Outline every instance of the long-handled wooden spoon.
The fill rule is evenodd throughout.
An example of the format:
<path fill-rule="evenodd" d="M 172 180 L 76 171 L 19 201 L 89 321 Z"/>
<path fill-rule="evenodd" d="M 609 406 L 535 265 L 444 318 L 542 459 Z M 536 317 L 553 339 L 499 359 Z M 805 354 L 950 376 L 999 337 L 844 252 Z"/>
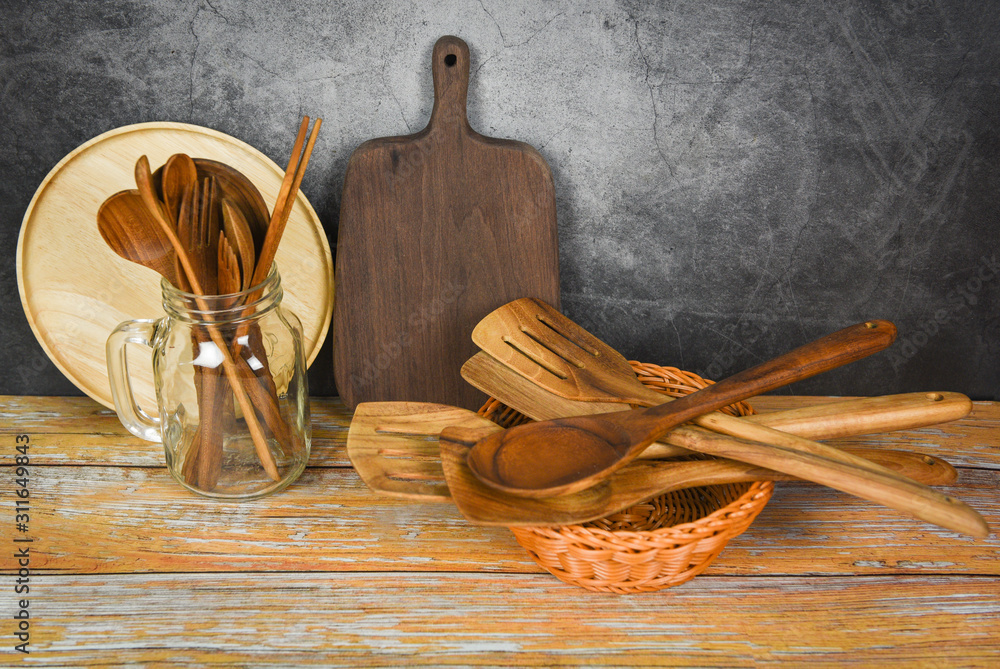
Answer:
<path fill-rule="evenodd" d="M 469 451 L 477 441 L 496 433 L 500 429 L 495 425 L 491 427 L 450 429 L 454 438 L 440 441 L 442 466 L 452 499 L 466 519 L 476 524 L 500 526 L 555 526 L 582 523 L 602 518 L 662 494 L 686 488 L 766 480 L 786 480 L 792 477 L 746 463 L 729 460 L 660 461 L 654 460 L 636 460 L 597 485 L 571 494 L 548 498 L 527 498 L 508 494 L 482 484 L 467 466 L 466 459 Z M 922 472 L 933 467 L 922 460 L 905 461 L 911 454 L 892 454 L 886 451 L 881 457 L 900 463 L 907 473 L 919 478 Z M 728 439 L 723 436 L 709 432 L 711 439 Z"/>
<path fill-rule="evenodd" d="M 197 168 L 194 161 L 187 154 L 180 153 L 170 156 L 162 168 L 162 174 L 160 178 L 160 189 L 169 219 L 176 223 L 179 215 L 181 202 L 186 191 L 193 186 L 198 177 Z M 153 178 L 154 184 L 157 180 L 155 174 Z"/>
<path fill-rule="evenodd" d="M 565 398 L 586 402 L 598 402 L 607 408 L 609 402 L 634 402 L 647 406 L 664 403 L 664 396 L 640 383 L 623 356 L 545 302 L 530 298 L 523 298 L 504 305 L 487 315 L 474 329 L 473 338 L 485 351 L 537 385 Z M 693 418 L 697 425 L 736 437 L 821 456 L 885 474 L 885 470 L 832 447 L 717 412 Z M 895 335 L 894 325 L 882 322 L 881 328 L 889 333 L 886 346 Z M 586 410 L 577 413 L 602 413 Z"/>
<path fill-rule="evenodd" d="M 397 497 L 428 501 L 444 501 L 450 499 L 440 461 L 438 437 L 445 428 L 453 426 L 468 428 L 493 428 L 492 422 L 466 409 L 437 404 L 405 402 L 375 402 L 358 405 L 347 438 L 347 451 L 353 465 L 366 484 L 375 492 Z M 862 434 L 875 422 L 883 432 L 927 426 L 930 413 L 941 423 L 966 416 L 971 403 L 964 395 L 949 393 L 941 400 L 935 400 L 925 392 L 892 396 L 854 399 L 746 417 L 770 426 L 782 426 L 801 436 L 813 438 L 835 438 Z M 930 455 L 878 448 L 844 447 L 847 451 L 927 485 L 945 485 L 955 481 L 958 472 L 947 463 Z M 692 451 L 671 446 L 673 452 L 653 454 L 653 447 L 644 451 L 639 458 L 690 456 Z M 700 441 L 706 430 L 696 429 L 690 438 Z M 773 477 L 788 476 L 774 472 Z"/>
<path fill-rule="evenodd" d="M 822 440 L 922 427 L 959 419 L 971 412 L 973 403 L 966 395 L 952 392 L 926 392 L 859 398 L 764 415 L 756 414 L 736 419 L 813 440 Z M 503 403 L 536 421 L 566 417 L 628 410 L 628 405 L 570 400 L 550 393 L 483 352 L 479 352 L 467 361 L 462 370 L 463 378 L 479 389 Z M 667 457 L 691 453 L 683 444 L 705 432 L 703 428 L 687 425 L 673 429 L 643 452 L 642 457 Z M 657 393 L 663 403 L 672 399 L 665 394 Z M 826 445 L 822 454 L 836 447 Z"/>
<path fill-rule="evenodd" d="M 895 329 L 890 323 L 874 321 L 849 327 L 673 402 L 646 409 L 561 419 L 516 427 L 481 439 L 468 453 L 468 463 L 477 478 L 500 491 L 539 498 L 571 493 L 593 486 L 636 457 L 648 445 L 675 426 L 698 415 L 811 376 L 885 348 L 892 341 Z M 732 440 L 704 452 L 766 467 L 818 482 L 908 513 L 929 522 L 977 536 L 986 536 L 989 530 L 981 516 L 965 504 L 889 472 L 881 473 L 811 453 L 755 442 Z M 461 443 L 468 437 L 460 431 L 444 430 L 440 440 Z"/>

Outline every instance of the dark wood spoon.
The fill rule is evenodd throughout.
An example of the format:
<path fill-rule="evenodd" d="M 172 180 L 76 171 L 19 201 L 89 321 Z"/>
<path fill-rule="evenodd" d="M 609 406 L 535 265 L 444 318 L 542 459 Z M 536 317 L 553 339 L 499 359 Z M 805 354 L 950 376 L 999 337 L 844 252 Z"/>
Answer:
<path fill-rule="evenodd" d="M 887 321 L 870 321 L 846 328 L 672 402 L 649 408 L 551 420 L 513 428 L 481 440 L 469 451 L 468 462 L 473 472 L 486 484 L 509 493 L 533 497 L 546 497 L 578 491 L 593 485 L 632 460 L 660 436 L 681 423 L 741 400 L 767 392 L 862 358 L 885 348 L 895 339 L 896 327 Z"/>
<path fill-rule="evenodd" d="M 178 219 L 182 199 L 187 189 L 193 185 L 198 177 L 196 165 L 189 155 L 179 153 L 171 156 L 158 172 L 162 171 L 159 183 L 161 194 L 170 220 L 176 224 Z M 154 185 L 157 177 L 154 172 Z"/>
<path fill-rule="evenodd" d="M 199 178 L 215 177 L 221 192 L 220 197 L 226 198 L 237 207 L 250 228 L 254 245 L 255 254 L 259 254 L 263 247 L 269 224 L 270 216 L 267 206 L 261 194 L 254 184 L 242 173 L 226 164 L 208 159 L 195 158 L 194 162 L 196 166 Z"/>
<path fill-rule="evenodd" d="M 175 286 L 178 281 L 176 254 L 169 238 L 162 230 L 145 204 L 138 190 L 120 191 L 105 200 L 99 209 L 97 217 L 99 232 L 110 248 L 122 258 L 154 270 Z"/>

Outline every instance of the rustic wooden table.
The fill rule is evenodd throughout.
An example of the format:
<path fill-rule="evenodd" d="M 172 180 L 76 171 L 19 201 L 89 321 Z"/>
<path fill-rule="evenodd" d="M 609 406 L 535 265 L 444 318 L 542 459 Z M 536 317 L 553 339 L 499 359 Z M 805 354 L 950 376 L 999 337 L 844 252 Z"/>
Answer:
<path fill-rule="evenodd" d="M 300 481 L 282 494 L 245 504 L 221 503 L 196 497 L 176 485 L 165 470 L 161 449 L 125 434 L 114 413 L 85 398 L 0 397 L 0 463 L 2 467 L 2 644 L 0 662 L 5 666 L 84 666 L 124 664 L 339 666 L 380 665 L 752 665 L 785 662 L 800 666 L 821 662 L 951 666 L 1000 666 L 1000 538 L 977 540 L 933 527 L 832 490 L 805 483 L 779 483 L 772 501 L 746 533 L 734 540 L 706 573 L 681 586 L 645 595 L 596 594 L 562 583 L 535 565 L 506 529 L 470 526 L 451 505 L 420 505 L 377 497 L 353 474 L 343 446 L 350 416 L 336 400 L 314 401 L 314 457 Z M 960 469 L 960 480 L 948 491 L 964 499 L 1000 529 L 1000 403 L 976 403 L 972 416 L 948 425 L 853 441 L 940 454 Z M 753 402 L 759 410 L 792 407 L 824 398 L 771 397 Z"/>

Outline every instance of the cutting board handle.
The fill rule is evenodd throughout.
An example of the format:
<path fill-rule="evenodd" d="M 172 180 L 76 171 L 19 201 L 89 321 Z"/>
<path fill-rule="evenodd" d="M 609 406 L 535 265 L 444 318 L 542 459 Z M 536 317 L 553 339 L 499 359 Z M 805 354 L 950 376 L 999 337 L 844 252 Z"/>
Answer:
<path fill-rule="evenodd" d="M 428 130 L 470 130 L 467 118 L 467 99 L 470 65 L 469 48 L 463 40 L 454 36 L 443 36 L 436 42 L 433 50 L 432 65 L 435 99 L 431 118 L 428 124 Z"/>

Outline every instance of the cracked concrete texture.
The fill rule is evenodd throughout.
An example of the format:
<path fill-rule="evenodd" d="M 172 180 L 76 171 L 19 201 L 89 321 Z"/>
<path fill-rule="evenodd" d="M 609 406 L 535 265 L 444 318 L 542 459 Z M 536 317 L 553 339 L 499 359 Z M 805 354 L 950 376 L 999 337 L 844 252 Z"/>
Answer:
<path fill-rule="evenodd" d="M 120 125 L 157 119 L 197 123 L 235 135 L 283 163 L 300 114 L 322 115 L 325 127 L 303 186 L 334 242 L 344 167 L 353 148 L 368 138 L 419 131 L 427 121 L 433 101 L 428 63 L 433 43 L 442 34 L 460 35 L 472 48 L 469 120 L 483 134 L 520 139 L 538 147 L 553 168 L 558 199 L 564 306 L 568 314 L 631 357 L 721 377 L 852 322 L 877 317 L 895 320 L 901 336 L 891 352 L 795 387 L 801 393 L 866 394 L 932 389 L 958 390 L 980 398 L 1000 399 L 1000 226 L 996 224 L 1000 187 L 1000 8 L 952 0 L 876 4 L 852 0 L 818 3 L 448 1 L 439 3 L 108 0 L 100 2 L 2 2 L 0 185 L 0 241 L 8 251 L 0 267 L 2 335 L 0 393 L 76 393 L 41 353 L 21 312 L 14 272 L 14 246 L 22 214 L 40 180 L 63 155 L 90 137 Z M 310 372 L 314 394 L 334 394 L 327 354 Z"/>

